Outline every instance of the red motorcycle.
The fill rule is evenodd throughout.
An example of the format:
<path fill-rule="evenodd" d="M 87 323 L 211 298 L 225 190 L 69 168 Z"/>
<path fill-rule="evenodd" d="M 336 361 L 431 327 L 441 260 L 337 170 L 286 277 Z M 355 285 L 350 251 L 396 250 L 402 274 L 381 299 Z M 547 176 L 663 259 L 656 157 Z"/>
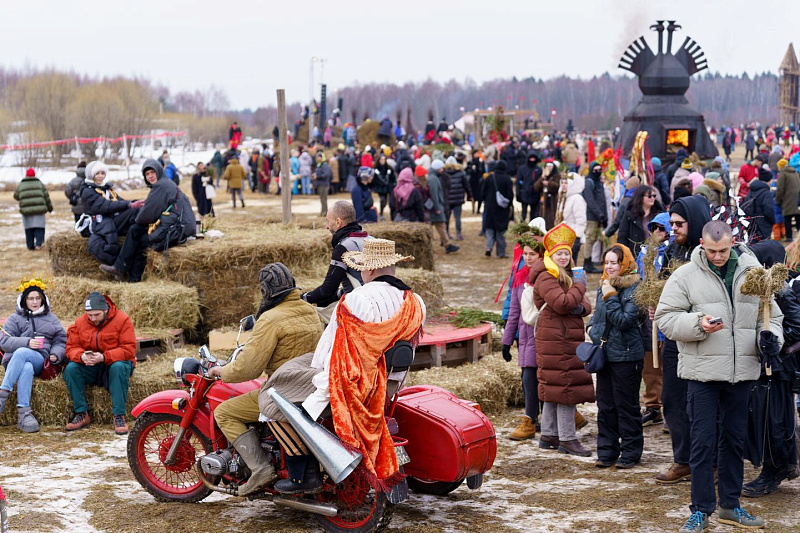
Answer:
<path fill-rule="evenodd" d="M 282 399 L 287 405 L 284 413 L 324 468 L 323 487 L 313 493 L 285 496 L 268 485 L 249 499 L 269 499 L 278 505 L 312 513 L 326 531 L 377 532 L 388 526 L 396 505 L 406 498 L 408 488 L 421 493 L 444 495 L 456 489 L 466 480 L 471 490 L 481 486 L 484 473 L 492 466 L 496 453 L 496 439 L 493 426 L 477 404 L 460 399 L 446 390 L 431 386 L 402 387 L 414 356 L 409 343 L 400 343 L 386 352 L 387 380 L 386 421 L 394 440 L 399 465 L 408 478 L 387 493 L 373 490 L 355 467 L 360 459 L 344 448 L 333 434 L 332 421 L 328 419 L 319 424 L 279 396 L 273 396 L 280 407 Z M 146 398 L 131 411 L 137 419 L 128 439 L 127 453 L 130 466 L 139 483 L 159 501 L 199 502 L 214 491 L 237 496 L 239 487 L 247 482 L 250 471 L 215 423 L 214 411 L 221 402 L 261 387 L 262 379 L 236 384 L 230 384 L 207 376 L 208 370 L 218 362 L 204 345 L 199 351 L 199 358 L 177 358 L 174 367 L 176 376 L 187 389 L 161 391 Z M 283 450 L 265 423 L 255 422 L 263 446 L 280 478 L 288 477 Z M 241 320 L 239 334 L 253 327 L 253 316 Z M 239 354 L 242 346 L 238 344 L 231 361 Z"/>

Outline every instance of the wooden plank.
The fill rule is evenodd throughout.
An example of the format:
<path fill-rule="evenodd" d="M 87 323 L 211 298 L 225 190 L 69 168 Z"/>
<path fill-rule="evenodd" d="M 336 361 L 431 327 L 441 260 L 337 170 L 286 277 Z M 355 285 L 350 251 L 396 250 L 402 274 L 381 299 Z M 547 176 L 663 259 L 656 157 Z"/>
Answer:
<path fill-rule="evenodd" d="M 431 354 L 431 367 L 442 367 L 442 359 L 446 349 L 445 345 L 441 344 L 432 347 Z"/>

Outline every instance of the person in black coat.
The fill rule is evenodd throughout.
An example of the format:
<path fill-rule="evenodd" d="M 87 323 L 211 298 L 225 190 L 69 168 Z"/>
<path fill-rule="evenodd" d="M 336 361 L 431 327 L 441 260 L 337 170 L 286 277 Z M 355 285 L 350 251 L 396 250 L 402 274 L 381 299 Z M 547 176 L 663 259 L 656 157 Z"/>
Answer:
<path fill-rule="evenodd" d="M 384 220 L 384 211 L 389 202 L 389 197 L 397 183 L 397 181 L 394 169 L 388 164 L 386 156 L 382 153 L 375 164 L 374 172 L 371 184 L 372 189 L 378 194 L 380 202 L 379 219 Z"/>
<path fill-rule="evenodd" d="M 145 269 L 146 250 L 152 246 L 157 250 L 163 250 L 176 244 L 184 242 L 188 237 L 196 235 L 196 220 L 189 200 L 172 180 L 164 176 L 163 168 L 156 160 L 148 159 L 141 168 L 147 186 L 151 189 L 141 208 L 136 215 L 135 221 L 128 230 L 125 240 L 113 266 L 100 265 L 101 270 L 121 281 L 139 282 Z M 151 234 L 148 230 L 151 224 L 159 223 Z M 162 242 L 161 236 L 166 240 Z"/>
<path fill-rule="evenodd" d="M 211 177 L 209 175 L 204 163 L 200 162 L 197 165 L 197 171 L 192 177 L 192 193 L 195 199 L 197 205 L 198 213 L 201 217 L 207 214 L 215 216 L 211 199 L 207 198 L 206 189 L 208 185 L 213 185 Z"/>
<path fill-rule="evenodd" d="M 500 159 L 506 163 L 506 173 L 510 176 L 516 176 L 518 168 L 519 150 L 518 150 L 516 141 L 512 140 L 505 148 L 502 152 Z"/>
<path fill-rule="evenodd" d="M 450 215 L 452 214 L 455 220 L 456 240 L 463 240 L 461 220 L 462 207 L 465 200 L 465 195 L 468 200 L 472 200 L 473 194 L 467 175 L 463 168 L 452 155 L 448 158 L 443 170 L 443 175 L 442 182 L 446 181 L 449 185 L 446 190 L 446 196 L 445 200 L 448 206 L 446 213 L 446 223 L 445 228 L 449 236 L 449 229 Z"/>
<path fill-rule="evenodd" d="M 673 177 L 678 168 L 680 168 L 683 162 L 688 156 L 688 154 L 685 149 L 682 148 L 677 151 L 675 160 L 667 169 L 665 173 L 667 183 L 671 185 Z"/>
<path fill-rule="evenodd" d="M 757 240 L 767 240 L 771 238 L 772 232 L 772 227 L 775 223 L 775 201 L 769 185 L 769 181 L 765 180 L 767 176 L 760 173 L 758 179 L 755 179 L 750 182 L 750 192 L 743 200 L 741 206 L 744 211 L 751 219 L 750 232 L 754 233 Z M 769 179 L 771 179 L 771 173 L 769 173 Z"/>
<path fill-rule="evenodd" d="M 654 172 L 654 184 L 660 195 L 661 204 L 668 208 L 671 202 L 671 198 L 669 194 L 670 189 L 666 174 L 662 168 L 662 164 L 660 158 L 654 156 L 651 160 Z"/>
<path fill-rule="evenodd" d="M 480 214 L 483 200 L 481 192 L 481 185 L 484 173 L 486 172 L 485 164 L 481 159 L 477 150 L 472 154 L 472 158 L 467 164 L 466 172 L 469 176 L 470 188 L 473 192 L 472 210 L 473 214 Z"/>
<path fill-rule="evenodd" d="M 657 198 L 658 194 L 655 188 L 647 185 L 641 185 L 635 189 L 630 203 L 621 219 L 617 243 L 624 245 L 630 249 L 634 257 L 638 257 L 642 245 L 647 239 L 650 233 L 646 229 L 648 224 L 657 214 L 664 212 L 664 208 Z"/>
<path fill-rule="evenodd" d="M 539 199 L 537 196 L 534 185 L 541 175 L 542 169 L 538 166 L 539 162 L 539 156 L 531 149 L 527 154 L 527 158 L 524 164 L 520 166 L 517 173 L 516 186 L 516 195 L 518 200 L 522 205 L 522 210 L 521 215 L 523 220 L 530 220 L 538 216 L 539 212 Z M 530 218 L 528 218 L 528 209 L 530 209 Z"/>
<path fill-rule="evenodd" d="M 742 496 L 756 498 L 776 491 L 781 482 L 799 477 L 795 424 L 795 410 L 792 383 L 796 371 L 800 370 L 800 282 L 791 277 L 784 289 L 776 294 L 775 299 L 784 315 L 783 325 L 784 345 L 778 358 L 771 365 L 772 374 L 768 377 L 764 367 L 751 393 L 751 407 L 749 416 L 747 441 L 745 447 L 745 457 L 757 466 L 763 461 L 763 467 L 758 477 L 742 486 Z M 775 263 L 786 262 L 784 248 L 778 241 L 764 240 L 748 247 L 765 267 L 769 268 Z M 796 275 L 796 269 L 791 272 Z"/>
<path fill-rule="evenodd" d="M 497 244 L 497 257 L 506 258 L 506 242 L 504 234 L 508 227 L 511 210 L 511 203 L 513 199 L 513 187 L 511 178 L 507 173 L 507 166 L 505 161 L 501 160 L 497 164 L 495 171 L 488 179 L 483 189 L 483 197 L 485 204 L 485 216 L 486 256 L 490 257 L 495 244 Z M 498 204 L 497 197 L 498 192 L 507 201 L 505 206 Z"/>
<path fill-rule="evenodd" d="M 536 195 L 541 197 L 541 216 L 545 219 L 546 227 L 553 228 L 558 204 L 558 192 L 561 177 L 558 168 L 554 162 L 549 161 L 534 183 L 534 190 Z"/>
<path fill-rule="evenodd" d="M 378 141 L 383 144 L 389 144 L 392 132 L 392 126 L 391 121 L 388 117 L 384 117 L 380 123 L 379 128 L 377 133 Z"/>
<path fill-rule="evenodd" d="M 592 250 L 594 242 L 598 240 L 601 231 L 608 224 L 608 217 L 601 165 L 595 161 L 589 164 L 589 172 L 585 184 L 583 196 L 587 206 L 587 225 L 584 234 L 585 238 L 584 249 L 584 267 L 587 273 L 600 273 L 602 270 L 595 267 L 592 261 Z"/>

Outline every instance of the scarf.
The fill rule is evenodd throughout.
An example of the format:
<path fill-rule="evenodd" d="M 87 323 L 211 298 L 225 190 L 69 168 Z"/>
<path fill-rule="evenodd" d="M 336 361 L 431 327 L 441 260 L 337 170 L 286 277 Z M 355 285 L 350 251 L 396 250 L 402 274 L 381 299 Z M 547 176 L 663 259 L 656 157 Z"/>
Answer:
<path fill-rule="evenodd" d="M 362 454 L 363 458 L 359 466 L 370 485 L 377 490 L 387 490 L 401 481 L 405 476 L 399 471 L 392 438 L 384 418 L 384 408 L 386 392 L 386 377 L 384 352 L 399 340 L 409 340 L 415 347 L 422 333 L 423 312 L 420 303 L 411 291 L 404 291 L 404 300 L 400 309 L 393 317 L 380 323 L 364 322 L 351 313 L 344 299 L 340 300 L 336 316 L 338 324 L 333 344 L 329 373 L 330 403 L 336 433 L 345 446 Z"/>
<path fill-rule="evenodd" d="M 634 273 L 637 273 L 638 269 L 634 258 L 631 251 L 627 246 L 617 243 L 610 248 L 620 248 L 623 252 L 623 257 L 620 263 L 620 270 L 618 276 L 622 276 Z M 609 279 L 608 273 L 604 270 L 601 279 Z"/>
<path fill-rule="evenodd" d="M 523 264 L 522 268 L 517 271 L 514 276 L 512 283 L 512 288 L 516 288 L 521 286 L 528 281 L 530 273 L 531 268 L 528 266 Z"/>
<path fill-rule="evenodd" d="M 559 275 L 560 271 L 559 267 L 553 260 L 549 252 L 545 252 L 543 260 L 547 272 L 557 279 L 559 279 Z"/>
<path fill-rule="evenodd" d="M 398 202 L 398 205 L 402 206 L 407 202 L 414 189 L 414 180 L 413 173 L 410 168 L 405 168 L 400 173 L 398 177 L 397 185 L 394 189 L 394 195 Z"/>

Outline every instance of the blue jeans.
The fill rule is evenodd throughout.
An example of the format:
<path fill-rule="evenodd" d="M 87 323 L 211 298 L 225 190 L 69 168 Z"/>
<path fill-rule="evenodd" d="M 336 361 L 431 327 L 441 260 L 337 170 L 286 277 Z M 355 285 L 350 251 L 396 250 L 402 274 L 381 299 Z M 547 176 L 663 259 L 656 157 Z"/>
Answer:
<path fill-rule="evenodd" d="M 457 204 L 453 205 L 450 205 L 450 209 L 447 218 L 447 229 L 449 233 L 449 228 L 450 214 L 452 214 L 455 220 L 455 228 L 458 233 L 460 233 L 462 228 L 461 226 L 462 204 Z"/>
<path fill-rule="evenodd" d="M 44 361 L 44 356 L 37 351 L 26 347 L 22 347 L 14 351 L 8 364 L 3 381 L 0 387 L 5 390 L 12 391 L 15 383 L 17 384 L 17 407 L 29 407 L 30 403 L 33 380 L 34 376 L 42 372 Z"/>
<path fill-rule="evenodd" d="M 302 190 L 302 194 L 306 195 L 310 195 L 311 193 L 311 177 L 309 176 L 301 176 Z"/>
<path fill-rule="evenodd" d="M 504 235 L 505 231 L 496 231 L 496 230 L 487 228 L 485 231 L 486 239 L 486 250 L 490 251 L 493 249 L 496 241 L 497 247 L 497 257 L 506 257 L 506 241 Z"/>

